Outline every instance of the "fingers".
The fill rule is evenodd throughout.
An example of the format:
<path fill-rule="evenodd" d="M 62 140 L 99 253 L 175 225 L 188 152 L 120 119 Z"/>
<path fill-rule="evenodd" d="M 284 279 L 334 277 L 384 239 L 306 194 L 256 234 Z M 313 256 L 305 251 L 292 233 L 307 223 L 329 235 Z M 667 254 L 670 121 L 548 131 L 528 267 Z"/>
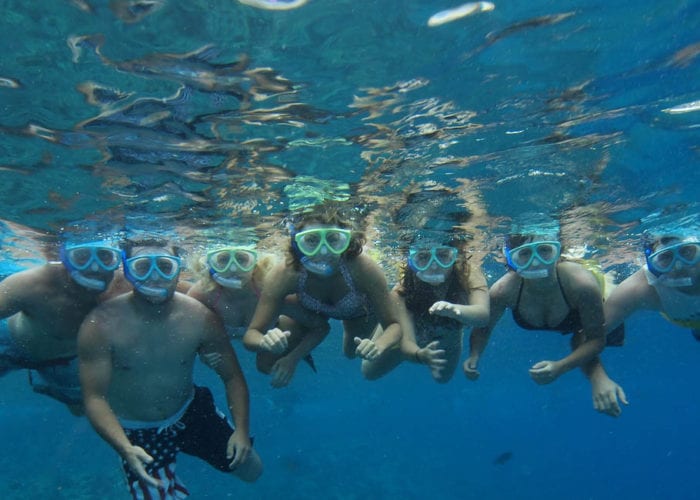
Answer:
<path fill-rule="evenodd" d="M 379 356 L 380 352 L 376 345 L 372 340 L 368 339 L 362 339 L 358 337 L 354 337 L 354 341 L 357 346 L 356 351 L 356 355 L 361 357 L 366 360 L 371 361 L 375 359 Z"/>
<path fill-rule="evenodd" d="M 625 405 L 629 405 L 629 403 L 626 397 L 626 395 L 622 387 L 618 385 L 616 388 L 616 394 L 620 401 Z"/>
<path fill-rule="evenodd" d="M 463 370 L 466 377 L 470 380 L 475 381 L 479 378 L 480 374 L 476 367 L 476 364 L 470 361 L 471 360 L 466 360 L 463 364 Z"/>
<path fill-rule="evenodd" d="M 266 350 L 270 351 L 276 354 L 284 353 L 288 347 L 288 339 L 291 334 L 291 331 L 283 331 L 277 328 L 275 328 L 270 330 L 263 336 L 262 347 Z"/>
<path fill-rule="evenodd" d="M 274 364 L 271 372 L 272 376 L 270 383 L 272 387 L 276 388 L 280 388 L 284 387 L 288 385 L 291 379 L 293 374 L 293 370 L 289 370 L 282 362 L 282 360 L 280 360 Z"/>
<path fill-rule="evenodd" d="M 162 483 L 158 480 L 147 473 L 143 464 L 149 464 L 153 462 L 153 458 L 142 448 L 134 445 L 132 453 L 135 460 L 127 460 L 131 467 L 143 481 L 152 486 L 158 488 L 162 487 Z"/>

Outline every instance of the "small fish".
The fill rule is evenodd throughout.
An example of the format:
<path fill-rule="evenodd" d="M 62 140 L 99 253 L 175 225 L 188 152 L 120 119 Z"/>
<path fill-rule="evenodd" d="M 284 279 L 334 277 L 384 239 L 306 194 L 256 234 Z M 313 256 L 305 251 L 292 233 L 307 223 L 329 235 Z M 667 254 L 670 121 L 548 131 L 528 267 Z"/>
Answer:
<path fill-rule="evenodd" d="M 467 3 L 454 8 L 445 10 L 438 12 L 430 17 L 427 23 L 428 26 L 433 27 L 441 25 L 476 13 L 490 11 L 494 10 L 495 6 L 492 2 L 481 1 Z"/>
<path fill-rule="evenodd" d="M 662 112 L 669 114 L 683 114 L 698 111 L 700 111 L 700 100 L 690 102 L 686 103 L 669 108 L 663 109 Z"/>
<path fill-rule="evenodd" d="M 509 461 L 510 461 L 514 454 L 510 451 L 506 451 L 497 456 L 493 461 L 494 466 L 495 465 L 503 465 Z"/>

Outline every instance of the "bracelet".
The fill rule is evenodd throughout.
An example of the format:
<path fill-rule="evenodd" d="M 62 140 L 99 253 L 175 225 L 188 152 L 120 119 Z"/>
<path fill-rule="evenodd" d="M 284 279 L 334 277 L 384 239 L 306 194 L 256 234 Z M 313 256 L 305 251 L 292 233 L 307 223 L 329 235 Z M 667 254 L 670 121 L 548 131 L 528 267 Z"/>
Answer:
<path fill-rule="evenodd" d="M 416 362 L 416 363 L 421 364 L 423 364 L 422 363 L 419 357 L 420 348 L 416 350 L 414 354 L 414 358 Z"/>

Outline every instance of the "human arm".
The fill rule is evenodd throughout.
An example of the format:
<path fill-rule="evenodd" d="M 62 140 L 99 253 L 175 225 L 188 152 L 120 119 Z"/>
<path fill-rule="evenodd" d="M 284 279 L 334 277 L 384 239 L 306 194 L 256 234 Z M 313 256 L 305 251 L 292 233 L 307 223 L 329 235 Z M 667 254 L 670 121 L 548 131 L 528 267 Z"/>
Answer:
<path fill-rule="evenodd" d="M 251 453 L 252 445 L 250 438 L 249 411 L 249 393 L 247 384 L 236 355 L 218 317 L 211 313 L 207 315 L 203 333 L 203 340 L 198 353 L 205 357 L 215 353 L 220 355 L 220 361 L 212 367 L 224 383 L 227 402 L 229 410 L 235 424 L 235 429 L 227 444 L 227 458 L 231 460 L 229 465 L 232 470 L 247 460 Z"/>
<path fill-rule="evenodd" d="M 265 279 L 260 296 L 253 317 L 243 338 L 243 344 L 249 350 L 256 352 L 267 351 L 280 354 L 287 350 L 290 332 L 276 327 L 268 329 L 270 325 L 274 324 L 278 317 L 286 296 L 294 292 L 296 273 L 281 262 L 269 272 Z"/>
<path fill-rule="evenodd" d="M 661 306 L 658 295 L 653 287 L 649 285 L 646 278 L 644 268 L 640 269 L 616 286 L 604 303 L 605 328 L 607 333 L 609 333 L 622 323 L 628 317 L 636 311 L 645 309 L 656 310 L 660 310 Z"/>
<path fill-rule="evenodd" d="M 319 316 L 318 319 L 311 324 L 302 324 L 293 320 L 283 314 L 280 318 L 280 324 L 282 328 L 293 332 L 290 339 L 299 338 L 297 342 L 293 340 L 290 343 L 291 348 L 288 353 L 277 360 L 272 367 L 271 373 L 272 377 L 271 381 L 271 385 L 276 388 L 283 387 L 289 384 L 294 374 L 296 367 L 301 360 L 307 358 L 315 347 L 319 345 L 326 337 L 330 330 L 330 326 L 327 320 Z"/>
<path fill-rule="evenodd" d="M 36 293 L 37 287 L 37 282 L 40 278 L 40 268 L 30 270 L 22 271 L 11 275 L 0 281 L 0 318 L 6 318 L 15 314 L 23 310 L 30 302 L 30 293 Z"/>
<path fill-rule="evenodd" d="M 434 341 L 421 348 L 417 343 L 416 339 L 414 322 L 411 314 L 406 307 L 404 298 L 395 290 L 391 292 L 397 308 L 397 315 L 401 331 L 401 335 L 400 348 L 404 359 L 412 362 L 429 366 L 432 370 L 439 371 L 444 368 L 447 362 L 445 358 L 445 349 L 439 349 L 439 341 Z"/>
<path fill-rule="evenodd" d="M 364 359 L 371 361 L 382 355 L 385 351 L 400 348 L 402 334 L 398 319 L 396 296 L 390 294 L 384 273 L 380 267 L 370 258 L 362 254 L 352 260 L 352 273 L 359 289 L 367 295 L 370 308 L 374 312 L 381 327 L 381 335 L 371 339 L 353 338 L 357 346 L 356 354 Z"/>
<path fill-rule="evenodd" d="M 490 311 L 490 305 L 488 288 L 485 277 L 479 268 L 471 267 L 470 269 L 469 276 L 460 276 L 459 279 L 463 288 L 467 293 L 467 304 L 457 304 L 444 301 L 439 301 L 433 304 L 429 310 L 429 313 L 450 318 L 462 322 L 465 326 L 474 327 L 483 327 L 487 325 L 489 321 Z"/>
<path fill-rule="evenodd" d="M 463 364 L 463 370 L 467 378 L 471 380 L 477 380 L 480 374 L 477 368 L 479 360 L 487 345 L 491 334 L 496 325 L 509 305 L 511 300 L 512 291 L 517 283 L 517 275 L 514 273 L 507 273 L 492 285 L 488 292 L 489 306 L 489 320 L 487 325 L 481 327 L 473 328 L 470 334 L 469 343 L 469 355 Z"/>
<path fill-rule="evenodd" d="M 161 482 L 147 474 L 144 465 L 150 463 L 154 460 L 143 448 L 132 445 L 112 409 L 107 399 L 107 394 L 112 374 L 112 365 L 110 344 L 107 336 L 107 332 L 103 325 L 108 324 L 104 322 L 99 312 L 95 311 L 87 316 L 80 329 L 78 339 L 79 371 L 86 416 L 95 430 L 127 463 L 132 470 L 145 482 L 155 487 L 161 487 Z"/>
<path fill-rule="evenodd" d="M 549 384 L 565 373 L 588 362 L 602 352 L 605 345 L 605 333 L 602 294 L 597 281 L 591 273 L 580 265 L 572 263 L 562 263 L 557 268 L 563 291 L 570 302 L 572 308 L 578 311 L 581 325 L 581 332 L 574 332 L 574 336 L 581 337 L 574 344 L 574 348 L 568 356 L 556 361 L 541 361 L 532 366 L 529 372 L 534 381 L 540 384 Z"/>

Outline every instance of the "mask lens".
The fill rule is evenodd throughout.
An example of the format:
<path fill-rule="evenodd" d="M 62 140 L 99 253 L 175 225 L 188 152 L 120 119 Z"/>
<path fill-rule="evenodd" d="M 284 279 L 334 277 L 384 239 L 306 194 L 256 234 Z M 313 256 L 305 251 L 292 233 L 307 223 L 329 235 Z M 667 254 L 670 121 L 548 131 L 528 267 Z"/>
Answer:
<path fill-rule="evenodd" d="M 316 254 L 320 248 L 322 241 L 320 233 L 316 230 L 310 230 L 298 233 L 295 237 L 295 241 L 300 251 L 307 256 L 312 256 Z"/>
<path fill-rule="evenodd" d="M 348 248 L 350 241 L 350 235 L 349 231 L 340 230 L 336 229 L 331 229 L 326 231 L 325 238 L 326 243 L 331 251 L 336 254 L 340 254 L 344 252 Z"/>
<path fill-rule="evenodd" d="M 119 265 L 119 254 L 116 250 L 108 248 L 96 248 L 95 251 L 95 255 L 97 259 L 101 265 L 105 270 L 115 270 Z"/>
<path fill-rule="evenodd" d="M 456 261 L 457 251 L 455 248 L 447 246 L 439 247 L 434 249 L 435 258 L 439 265 L 444 268 L 448 268 L 452 266 Z"/>
<path fill-rule="evenodd" d="M 142 256 L 138 257 L 135 257 L 127 260 L 128 268 L 130 272 L 136 279 L 143 280 L 147 279 L 150 275 L 152 271 L 152 260 L 150 256 Z"/>
<path fill-rule="evenodd" d="M 227 271 L 229 268 L 232 260 L 231 257 L 231 253 L 227 250 L 221 250 L 210 253 L 208 259 L 209 266 L 215 271 L 221 273 Z"/>
<path fill-rule="evenodd" d="M 558 248 L 554 245 L 550 243 L 542 243 L 537 245 L 536 250 L 537 254 L 542 262 L 548 265 L 554 263 L 558 257 Z"/>
<path fill-rule="evenodd" d="M 239 250 L 234 252 L 234 259 L 238 266 L 242 271 L 250 271 L 255 265 L 257 258 L 257 256 L 253 251 Z"/>
<path fill-rule="evenodd" d="M 533 256 L 533 252 L 531 247 L 527 246 L 514 249 L 511 253 L 511 260 L 516 267 L 521 268 L 527 267 L 531 263 Z"/>
<path fill-rule="evenodd" d="M 427 249 L 423 249 L 421 250 L 417 250 L 410 255 L 410 259 L 413 266 L 416 270 L 423 271 L 429 267 L 431 261 L 432 255 L 431 251 Z"/>
<path fill-rule="evenodd" d="M 79 247 L 68 250 L 68 257 L 70 264 L 74 266 L 78 270 L 82 270 L 86 269 L 89 265 L 91 261 L 92 252 L 92 248 L 88 247 Z"/>
<path fill-rule="evenodd" d="M 688 243 L 680 246 L 678 251 L 680 258 L 684 260 L 688 264 L 693 264 L 697 263 L 700 258 L 700 244 L 696 243 Z"/>
<path fill-rule="evenodd" d="M 673 250 L 667 249 L 656 253 L 651 257 L 652 265 L 658 270 L 662 272 L 666 272 L 672 267 L 674 260 L 674 254 Z"/>
<path fill-rule="evenodd" d="M 159 257 L 154 257 L 159 274 L 164 278 L 170 280 L 174 278 L 179 273 L 180 267 L 178 259 L 173 257 L 165 256 L 161 256 Z"/>

